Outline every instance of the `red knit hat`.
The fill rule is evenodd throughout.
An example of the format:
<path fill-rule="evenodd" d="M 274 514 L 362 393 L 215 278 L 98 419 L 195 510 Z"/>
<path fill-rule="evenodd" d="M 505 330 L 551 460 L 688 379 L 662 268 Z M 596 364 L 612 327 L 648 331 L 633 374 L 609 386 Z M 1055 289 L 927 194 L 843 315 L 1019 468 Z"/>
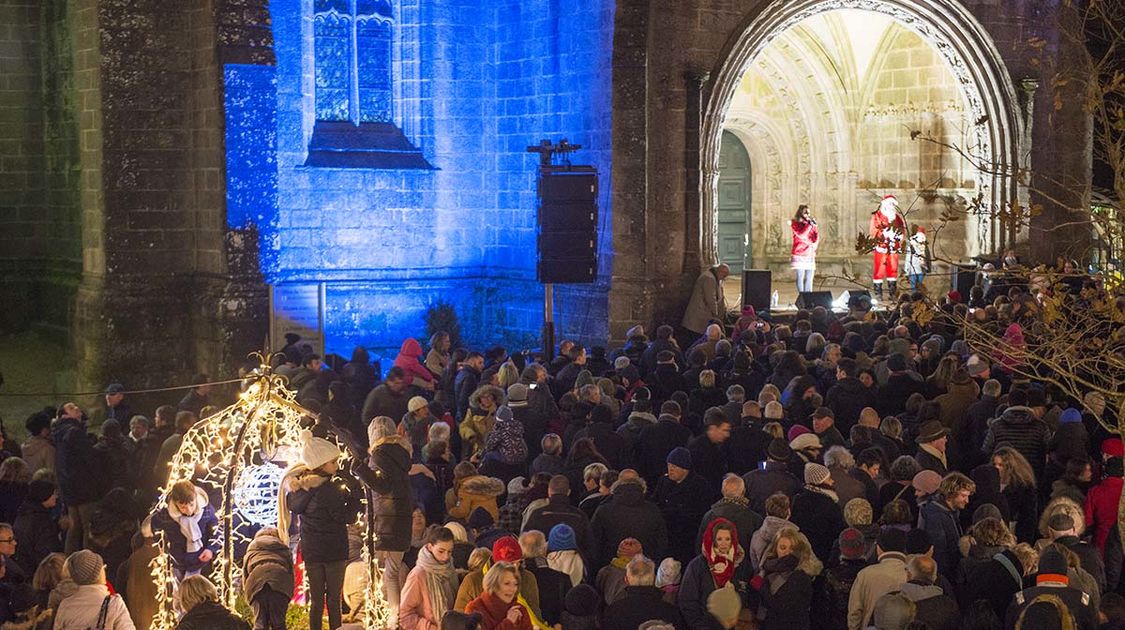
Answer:
<path fill-rule="evenodd" d="M 631 558 L 642 551 L 642 544 L 637 539 L 629 537 L 622 540 L 618 546 L 617 553 L 618 557 Z"/>
<path fill-rule="evenodd" d="M 517 539 L 513 536 L 505 536 L 496 540 L 493 545 L 492 552 L 492 561 L 516 562 L 522 559 L 522 551 Z"/>
<path fill-rule="evenodd" d="M 1111 457 L 1121 457 L 1125 456 L 1125 446 L 1120 438 L 1109 438 L 1102 442 L 1101 448 L 1103 455 Z"/>

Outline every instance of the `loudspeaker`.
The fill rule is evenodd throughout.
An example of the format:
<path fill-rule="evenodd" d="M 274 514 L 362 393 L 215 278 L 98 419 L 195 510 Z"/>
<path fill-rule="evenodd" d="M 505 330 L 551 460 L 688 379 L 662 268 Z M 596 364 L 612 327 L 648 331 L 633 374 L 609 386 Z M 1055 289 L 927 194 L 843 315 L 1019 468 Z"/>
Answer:
<path fill-rule="evenodd" d="M 765 312 L 770 309 L 772 286 L 772 272 L 767 269 L 745 269 L 743 273 L 742 292 L 742 306 L 753 306 L 756 312 Z"/>
<path fill-rule="evenodd" d="M 801 309 L 811 309 L 817 306 L 822 306 L 827 309 L 831 310 L 833 299 L 831 291 L 823 290 L 822 291 L 800 292 L 796 301 L 796 306 Z"/>
<path fill-rule="evenodd" d="M 539 207 L 538 212 L 538 280 L 543 283 L 590 283 L 595 281 L 597 270 L 597 174 L 590 167 L 571 167 L 575 170 L 541 172 L 538 184 Z"/>

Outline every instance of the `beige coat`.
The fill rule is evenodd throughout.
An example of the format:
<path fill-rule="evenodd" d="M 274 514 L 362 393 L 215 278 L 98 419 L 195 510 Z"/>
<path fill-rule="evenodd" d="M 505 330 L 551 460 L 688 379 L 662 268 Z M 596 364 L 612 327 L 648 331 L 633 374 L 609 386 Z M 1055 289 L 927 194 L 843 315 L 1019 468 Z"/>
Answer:
<path fill-rule="evenodd" d="M 61 602 L 55 615 L 54 630 L 86 630 L 96 626 L 102 603 L 108 592 L 107 587 L 103 584 L 81 586 L 71 595 Z M 111 598 L 103 630 L 136 630 L 123 599 L 116 595 Z"/>
<path fill-rule="evenodd" d="M 851 589 L 848 607 L 848 630 L 861 630 L 870 624 L 877 600 L 883 595 L 900 589 L 908 580 L 905 554 L 889 551 L 880 556 L 878 564 L 868 566 L 860 571 Z"/>
<path fill-rule="evenodd" d="M 726 311 L 722 283 L 711 269 L 707 269 L 697 277 L 690 300 L 685 311 L 681 324 L 684 328 L 702 335 L 711 319 L 723 321 Z"/>

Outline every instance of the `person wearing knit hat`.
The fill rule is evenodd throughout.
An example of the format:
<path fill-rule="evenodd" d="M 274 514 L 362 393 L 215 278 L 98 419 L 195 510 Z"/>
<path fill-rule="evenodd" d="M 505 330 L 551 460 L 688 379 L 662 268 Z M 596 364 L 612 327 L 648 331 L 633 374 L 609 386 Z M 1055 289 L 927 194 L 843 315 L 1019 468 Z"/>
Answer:
<path fill-rule="evenodd" d="M 668 543 L 667 554 L 686 562 L 695 555 L 694 542 L 701 518 L 710 506 L 712 496 L 716 489 L 710 487 L 702 475 L 692 469 L 695 461 L 686 447 L 675 447 L 666 458 L 666 474 L 658 479 L 652 498 L 663 515 L 667 530 Z"/>
<path fill-rule="evenodd" d="M 619 372 L 627 368 L 631 363 L 629 357 L 625 356 L 618 356 L 614 361 L 614 371 Z"/>
<path fill-rule="evenodd" d="M 670 451 L 666 458 L 666 463 L 679 468 L 689 472 L 692 468 L 692 459 L 690 451 L 685 447 L 677 447 Z"/>
<path fill-rule="evenodd" d="M 548 550 L 547 561 L 550 568 L 568 575 L 571 579 L 572 586 L 576 586 L 582 582 L 585 571 L 584 560 L 579 552 L 575 533 L 573 528 L 565 523 L 560 523 L 552 527 L 548 535 Z"/>
<path fill-rule="evenodd" d="M 988 361 L 982 359 L 980 355 L 972 354 L 966 361 L 966 368 L 971 377 L 978 380 L 987 380 L 990 376 L 990 365 Z"/>
<path fill-rule="evenodd" d="M 312 599 L 310 610 L 310 625 L 320 628 L 324 609 L 327 604 L 330 627 L 337 627 L 341 624 L 342 614 L 341 607 L 344 570 L 348 559 L 348 538 L 347 523 L 354 519 L 355 508 L 350 492 L 336 476 L 340 452 L 336 445 L 305 430 L 301 432 L 300 462 L 288 469 L 282 479 L 279 495 L 279 514 L 278 533 L 282 544 L 289 544 L 290 514 L 299 515 L 300 549 L 303 559 Z"/>
<path fill-rule="evenodd" d="M 1097 614 L 1090 595 L 1069 584 L 1068 567 L 1065 555 L 1053 545 L 1048 545 L 1039 557 L 1035 586 L 1024 589 L 1015 594 L 1006 614 L 1005 628 L 1097 628 Z"/>
<path fill-rule="evenodd" d="M 105 564 L 101 556 L 93 551 L 83 549 L 73 553 L 65 560 L 65 570 L 77 588 L 62 600 L 55 612 L 53 622 L 54 628 L 64 630 L 100 627 L 109 630 L 120 630 L 133 627 L 128 610 L 121 595 L 110 596 L 106 583 Z M 108 600 L 106 614 L 101 627 L 98 623 L 102 606 Z"/>
<path fill-rule="evenodd" d="M 911 483 L 915 491 L 916 498 L 920 500 L 937 492 L 942 478 L 939 474 L 932 470 L 923 470 L 914 475 Z"/>
<path fill-rule="evenodd" d="M 601 598 L 596 589 L 588 584 L 578 584 L 571 588 L 567 593 L 564 599 L 564 608 L 559 625 L 568 630 L 595 630 L 597 626 L 597 615 Z"/>
<path fill-rule="evenodd" d="M 792 439 L 789 444 L 790 449 L 794 451 L 820 451 L 822 447 L 819 437 L 806 429 L 806 432 L 799 434 Z"/>
<path fill-rule="evenodd" d="M 788 444 L 796 456 L 791 459 L 791 470 L 796 478 L 803 478 L 805 464 L 819 461 L 821 457 L 822 445 L 818 436 L 815 433 L 810 432 L 799 435 Z"/>
<path fill-rule="evenodd" d="M 931 470 L 943 477 L 948 471 L 948 462 L 946 452 L 946 448 L 948 440 L 948 431 L 939 420 L 928 420 L 921 424 L 916 441 L 919 447 L 915 458 L 922 470 Z"/>
<path fill-rule="evenodd" d="M 376 519 L 372 526 L 374 540 L 375 560 L 383 570 L 382 591 L 392 618 L 397 618 L 401 589 L 409 570 L 403 562 L 404 553 L 411 548 L 414 506 L 410 481 L 410 472 L 412 465 L 412 445 L 409 439 L 399 434 L 392 420 L 385 416 L 377 416 L 369 422 L 368 433 L 370 447 L 366 459 L 358 453 L 352 453 L 353 461 L 352 472 L 365 487 L 368 504 L 372 505 Z"/>
<path fill-rule="evenodd" d="M 842 560 L 859 560 L 863 561 L 861 568 L 866 565 L 867 543 L 863 534 L 860 530 L 853 527 L 850 527 L 842 531 L 838 539 L 838 544 L 840 551 L 840 556 Z"/>
<path fill-rule="evenodd" d="M 515 409 L 528 407 L 529 390 L 527 385 L 523 383 L 514 383 L 508 387 L 507 392 L 508 402 L 507 407 Z"/>
<path fill-rule="evenodd" d="M 626 586 L 626 568 L 630 560 L 642 551 L 642 544 L 635 538 L 630 537 L 622 540 L 618 545 L 616 555 L 610 563 L 598 571 L 594 584 L 602 595 L 606 606 L 618 601 L 624 594 Z"/>
<path fill-rule="evenodd" d="M 803 472 L 804 487 L 792 499 L 789 519 L 808 539 L 816 558 L 830 558 L 832 554 L 831 550 L 839 535 L 847 526 L 831 474 L 827 467 L 815 462 L 809 462 L 804 465 Z"/>
<path fill-rule="evenodd" d="M 478 532 L 483 532 L 494 525 L 495 520 L 491 513 L 483 507 L 476 507 L 466 520 L 466 524 L 470 530 L 474 530 Z"/>
<path fill-rule="evenodd" d="M 788 444 L 783 439 L 775 438 L 768 443 L 766 450 L 767 460 L 758 467 L 743 476 L 749 509 L 760 515 L 766 514 L 766 502 L 771 495 L 779 492 L 790 497 L 799 490 L 802 484 L 801 480 L 792 473 L 791 466 L 798 458 L 794 457 Z"/>
<path fill-rule="evenodd" d="M 785 462 L 789 460 L 792 455 L 792 450 L 787 442 L 783 439 L 775 438 L 768 443 L 767 448 L 767 457 L 772 460 L 780 462 Z"/>
<path fill-rule="evenodd" d="M 812 432 L 809 428 L 801 424 L 791 426 L 787 433 L 787 439 L 792 443 L 798 437 Z"/>
<path fill-rule="evenodd" d="M 497 539 L 492 546 L 492 562 L 510 562 L 515 563 L 522 559 L 522 550 L 517 539 L 511 535 L 507 535 Z"/>

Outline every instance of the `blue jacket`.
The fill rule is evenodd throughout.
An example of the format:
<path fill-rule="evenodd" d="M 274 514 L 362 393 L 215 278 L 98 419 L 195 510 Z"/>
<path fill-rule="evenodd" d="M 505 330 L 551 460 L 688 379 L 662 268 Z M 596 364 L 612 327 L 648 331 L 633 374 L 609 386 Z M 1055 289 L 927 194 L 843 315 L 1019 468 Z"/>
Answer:
<path fill-rule="evenodd" d="M 151 522 L 153 530 L 163 532 L 167 551 L 172 558 L 174 566 L 185 571 L 193 571 L 201 569 L 206 563 L 200 561 L 199 556 L 203 551 L 208 549 L 216 556 L 219 552 L 219 538 L 216 534 L 219 523 L 213 507 L 209 504 L 202 507 L 203 513 L 198 524 L 202 535 L 202 548 L 192 554 L 187 551 L 187 541 L 180 528 L 179 522 L 170 515 L 167 508 L 161 510 L 154 515 Z"/>
<path fill-rule="evenodd" d="M 949 508 L 939 496 L 921 506 L 919 519 L 921 528 L 928 534 L 934 549 L 933 558 L 937 564 L 939 572 L 951 580 L 956 577 L 959 560 L 961 555 L 958 544 L 962 532 L 959 523 L 959 513 Z"/>

